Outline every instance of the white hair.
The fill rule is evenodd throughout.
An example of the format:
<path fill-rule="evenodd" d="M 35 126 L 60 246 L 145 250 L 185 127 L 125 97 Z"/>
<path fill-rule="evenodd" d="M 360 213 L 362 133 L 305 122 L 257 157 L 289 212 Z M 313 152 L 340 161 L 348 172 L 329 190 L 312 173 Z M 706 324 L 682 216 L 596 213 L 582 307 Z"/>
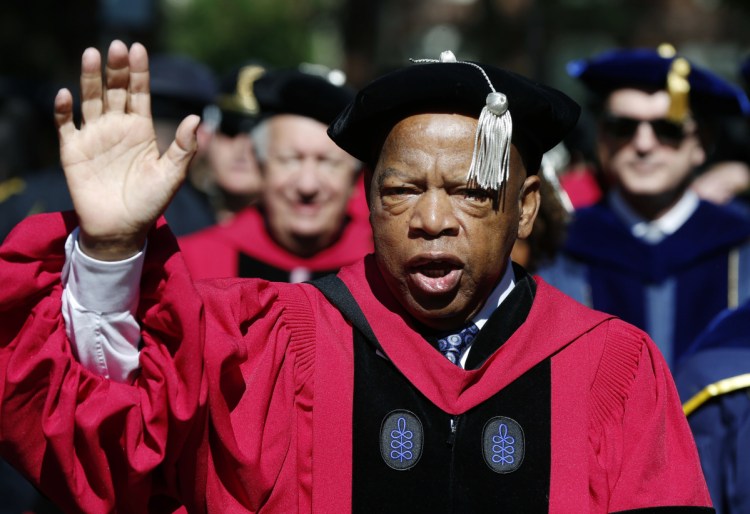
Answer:
<path fill-rule="evenodd" d="M 256 159 L 262 167 L 267 163 L 271 141 L 270 126 L 270 122 L 275 116 L 271 116 L 260 121 L 250 132 L 250 134 L 255 152 Z M 352 160 L 352 166 L 357 172 L 361 171 L 362 163 L 354 157 L 349 155 Z"/>
<path fill-rule="evenodd" d="M 267 162 L 270 144 L 270 131 L 269 122 L 271 118 L 266 118 L 258 123 L 250 132 L 250 136 L 252 140 L 255 152 L 256 158 L 259 164 L 263 165 Z"/>

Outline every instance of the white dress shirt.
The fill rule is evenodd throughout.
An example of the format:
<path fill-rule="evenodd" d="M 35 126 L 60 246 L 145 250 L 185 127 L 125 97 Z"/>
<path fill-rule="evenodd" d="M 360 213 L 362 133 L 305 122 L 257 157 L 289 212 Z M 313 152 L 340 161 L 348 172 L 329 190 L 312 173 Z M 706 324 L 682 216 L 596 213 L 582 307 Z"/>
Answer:
<path fill-rule="evenodd" d="M 610 205 L 615 213 L 629 228 L 633 236 L 649 244 L 657 244 L 683 226 L 694 213 L 698 207 L 700 201 L 698 196 L 695 192 L 688 190 L 676 204 L 667 212 L 655 220 L 646 220 L 636 213 L 625 201 L 617 190 L 612 190 L 609 194 Z"/>
<path fill-rule="evenodd" d="M 72 344 L 72 349 L 81 364 L 88 370 L 117 382 L 128 382 L 139 367 L 140 328 L 135 316 L 140 294 L 140 281 L 144 258 L 144 251 L 124 261 L 106 262 L 90 258 L 79 249 L 76 229 L 68 238 L 65 245 L 66 259 L 62 275 L 63 290 L 62 301 L 62 312 L 66 327 L 66 333 Z"/>

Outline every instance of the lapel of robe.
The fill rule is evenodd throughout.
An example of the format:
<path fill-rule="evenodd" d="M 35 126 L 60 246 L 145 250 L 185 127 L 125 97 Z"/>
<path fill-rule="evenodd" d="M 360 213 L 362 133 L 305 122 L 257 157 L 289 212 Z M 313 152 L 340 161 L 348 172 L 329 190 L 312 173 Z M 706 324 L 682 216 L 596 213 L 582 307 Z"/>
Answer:
<path fill-rule="evenodd" d="M 581 306 L 577 313 L 566 310 L 564 314 L 555 309 L 555 304 L 563 299 L 563 294 L 537 279 L 537 293 L 527 319 L 509 339 L 476 370 L 464 370 L 451 363 L 431 346 L 409 323 L 409 318 L 387 289 L 381 278 L 373 257 L 368 257 L 364 262 L 342 269 L 339 276 L 349 288 L 368 320 L 386 355 L 407 379 L 432 402 L 447 413 L 461 414 L 483 402 L 536 365 L 611 316 L 593 311 Z"/>

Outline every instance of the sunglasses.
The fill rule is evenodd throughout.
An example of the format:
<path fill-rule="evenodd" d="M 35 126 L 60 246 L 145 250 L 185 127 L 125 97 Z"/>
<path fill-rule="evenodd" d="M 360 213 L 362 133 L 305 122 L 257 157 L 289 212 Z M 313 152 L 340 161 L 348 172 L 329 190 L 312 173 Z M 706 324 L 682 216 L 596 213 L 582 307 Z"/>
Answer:
<path fill-rule="evenodd" d="M 663 144 L 673 145 L 678 144 L 687 136 L 691 134 L 686 129 L 684 124 L 673 122 L 665 119 L 645 120 L 631 118 L 627 117 L 609 115 L 604 118 L 602 123 L 603 129 L 607 134 L 615 138 L 628 140 L 633 138 L 641 123 L 645 123 L 649 124 L 656 138 Z"/>

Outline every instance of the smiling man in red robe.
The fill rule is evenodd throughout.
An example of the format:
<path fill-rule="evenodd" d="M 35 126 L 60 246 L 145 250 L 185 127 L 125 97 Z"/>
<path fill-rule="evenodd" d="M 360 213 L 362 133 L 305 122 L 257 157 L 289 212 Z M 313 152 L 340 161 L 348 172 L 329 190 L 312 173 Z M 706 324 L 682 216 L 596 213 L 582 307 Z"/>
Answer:
<path fill-rule="evenodd" d="M 338 271 L 344 265 L 353 263 L 372 251 L 372 236 L 367 217 L 352 215 L 351 209 L 363 201 L 359 188 L 361 163 L 335 144 L 327 134 L 328 125 L 353 98 L 354 92 L 350 88 L 332 83 L 326 76 L 293 69 L 270 70 L 250 85 L 260 110 L 260 120 L 250 133 L 264 182 L 259 205 L 242 210 L 231 220 L 181 238 L 179 244 L 188 269 L 194 278 L 250 277 L 282 282 L 302 282 Z"/>
<path fill-rule="evenodd" d="M 83 128 L 74 127 L 70 92 L 60 92 L 56 104 L 62 158 L 76 213 L 32 218 L 15 230 L 0 250 L 0 408 L 2 454 L 68 511 L 166 512 L 183 507 L 192 512 L 652 512 L 711 512 L 695 448 L 668 369 L 651 340 L 634 326 L 579 305 L 509 261 L 514 241 L 530 232 L 539 204 L 538 170 L 542 154 L 561 140 L 577 121 L 578 105 L 561 93 L 496 67 L 458 61 L 447 51 L 439 61 L 419 62 L 385 76 L 366 86 L 332 124 L 328 133 L 340 147 L 372 167 L 366 177 L 375 253 L 315 283 L 286 284 L 244 279 L 193 282 L 166 225 L 156 221 L 183 177 L 195 144 L 196 117 L 184 120 L 170 149 L 160 158 L 154 144 L 148 108 L 147 55 L 142 45 L 111 44 L 103 86 L 98 51 L 86 50 L 82 59 Z"/>

